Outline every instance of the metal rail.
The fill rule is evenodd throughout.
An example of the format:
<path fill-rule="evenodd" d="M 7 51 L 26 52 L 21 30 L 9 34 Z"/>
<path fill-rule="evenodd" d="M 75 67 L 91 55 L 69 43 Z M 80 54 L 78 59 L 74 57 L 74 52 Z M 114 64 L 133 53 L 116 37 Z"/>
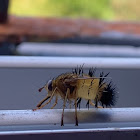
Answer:
<path fill-rule="evenodd" d="M 85 68 L 91 67 L 104 68 L 109 68 L 116 69 L 114 68 L 127 69 L 125 68 L 134 69 L 139 69 L 140 67 L 140 58 L 123 58 L 105 57 L 45 57 L 23 56 L 0 56 L 0 67 L 15 68 L 13 67 L 20 68 L 73 68 L 77 66 L 78 65 L 84 65 Z"/>
<path fill-rule="evenodd" d="M 66 57 L 70 56 L 75 57 L 73 56 L 84 57 L 140 57 L 140 48 L 138 47 L 122 45 L 112 46 L 114 45 L 106 45 L 88 44 L 81 44 L 55 43 L 36 43 L 30 42 L 32 43 L 26 42 L 22 43 L 16 48 L 16 53 L 20 55 L 35 56 L 66 56 Z"/>
<path fill-rule="evenodd" d="M 70 109 L 65 109 L 64 120 L 65 126 L 60 126 L 60 124 L 62 109 L 44 109 L 36 111 L 28 110 L 1 110 L 0 113 L 0 138 L 5 138 L 9 140 L 14 139 L 19 137 L 20 138 L 27 140 L 32 138 L 35 139 L 43 138 L 43 139 L 47 138 L 58 139 L 58 138 L 71 140 L 71 138 L 74 140 L 78 139 L 77 138 L 77 137 L 81 139 L 90 139 L 94 136 L 94 139 L 110 139 L 108 138 L 115 140 L 119 138 L 134 139 L 139 139 L 140 129 L 140 108 L 106 108 L 104 109 L 92 109 L 88 110 L 86 109 L 82 109 L 78 112 L 79 126 L 74 126 L 74 114 L 75 110 L 74 109 L 68 110 Z"/>
<path fill-rule="evenodd" d="M 62 109 L 43 109 L 41 110 L 34 111 L 30 110 L 0 110 L 0 126 L 3 125 L 28 125 L 49 124 L 48 125 L 60 124 Z M 107 123 L 126 122 L 140 122 L 140 108 L 114 108 L 96 109 L 97 108 L 93 109 L 87 110 L 89 109 L 84 109 L 78 110 L 78 115 L 79 123 Z M 65 109 L 65 115 L 64 120 L 65 124 L 74 124 L 75 121 L 74 116 L 75 110 L 73 109 Z"/>

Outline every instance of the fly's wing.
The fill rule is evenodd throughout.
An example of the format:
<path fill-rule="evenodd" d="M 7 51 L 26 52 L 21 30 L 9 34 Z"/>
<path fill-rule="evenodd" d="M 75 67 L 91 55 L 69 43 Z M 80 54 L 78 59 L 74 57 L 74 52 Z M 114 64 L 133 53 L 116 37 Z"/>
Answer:
<path fill-rule="evenodd" d="M 89 100 L 88 99 L 94 100 L 98 92 L 99 86 L 99 79 L 81 79 L 77 81 L 77 88 L 76 93 L 77 91 L 77 96 L 81 98 Z"/>

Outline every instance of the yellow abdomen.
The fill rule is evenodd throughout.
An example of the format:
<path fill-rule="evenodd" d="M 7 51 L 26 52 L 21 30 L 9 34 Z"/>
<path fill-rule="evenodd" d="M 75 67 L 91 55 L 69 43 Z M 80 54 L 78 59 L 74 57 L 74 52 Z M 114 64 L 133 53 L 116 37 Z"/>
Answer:
<path fill-rule="evenodd" d="M 89 100 L 88 99 L 94 100 L 98 92 L 99 86 L 99 79 L 80 79 L 82 80 L 78 80 L 77 83 L 77 90 L 76 91 L 77 97 L 81 98 Z"/>

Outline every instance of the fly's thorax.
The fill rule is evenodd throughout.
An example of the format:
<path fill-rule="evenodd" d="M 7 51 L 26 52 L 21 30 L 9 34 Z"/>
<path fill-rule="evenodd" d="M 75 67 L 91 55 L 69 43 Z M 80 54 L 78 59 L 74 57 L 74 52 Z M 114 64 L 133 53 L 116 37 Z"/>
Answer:
<path fill-rule="evenodd" d="M 52 90 L 49 90 L 48 88 L 48 94 L 52 94 L 54 91 L 54 94 L 60 96 L 62 98 L 64 98 L 65 94 L 64 96 L 65 92 L 65 90 L 63 84 L 63 82 L 60 76 L 58 76 L 58 77 L 52 80 Z"/>
<path fill-rule="evenodd" d="M 76 92 L 75 88 L 72 92 L 70 89 L 70 94 L 68 94 L 68 100 L 72 100 L 77 98 Z"/>
<path fill-rule="evenodd" d="M 94 100 L 96 97 L 98 92 L 99 86 L 99 79 L 81 79 L 83 80 L 78 80 L 77 83 L 77 91 L 76 89 L 77 97 L 78 97 L 89 100 L 89 99 Z"/>
<path fill-rule="evenodd" d="M 70 91 L 71 97 L 72 95 L 72 94 L 75 88 L 76 81 L 74 80 L 76 75 L 71 73 L 65 73 L 60 75 L 53 81 L 56 81 L 52 84 L 56 86 L 54 87 L 57 87 L 57 92 L 55 92 L 61 96 L 61 98 L 65 98 L 67 90 L 68 88 Z M 69 98 L 71 98 L 70 96 Z"/>

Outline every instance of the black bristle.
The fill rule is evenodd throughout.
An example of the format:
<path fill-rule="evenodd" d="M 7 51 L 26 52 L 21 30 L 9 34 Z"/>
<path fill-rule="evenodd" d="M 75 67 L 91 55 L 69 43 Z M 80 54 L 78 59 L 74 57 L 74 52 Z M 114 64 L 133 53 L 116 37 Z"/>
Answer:
<path fill-rule="evenodd" d="M 78 67 L 73 70 L 72 69 L 72 73 L 78 75 L 83 76 L 83 72 L 84 74 L 83 69 L 83 65 L 79 67 L 77 66 Z"/>
<path fill-rule="evenodd" d="M 82 67 L 82 73 L 81 71 L 82 75 L 83 77 L 84 72 Z"/>
<path fill-rule="evenodd" d="M 104 81 L 106 79 L 101 77 L 106 77 L 110 74 L 108 73 L 104 75 L 104 73 L 102 71 L 100 74 L 101 79 L 100 77 L 99 86 L 100 88 L 104 82 Z"/>
<path fill-rule="evenodd" d="M 75 74 L 75 70 L 73 69 L 72 68 L 72 73 Z"/>
<path fill-rule="evenodd" d="M 84 63 L 83 65 L 79 67 L 79 75 L 83 76 L 83 67 Z"/>
<path fill-rule="evenodd" d="M 102 84 L 104 79 L 102 78 L 100 78 L 99 82 L 99 86 Z M 103 77 L 104 73 L 102 71 L 100 74 L 100 77 Z"/>
<path fill-rule="evenodd" d="M 81 68 L 79 68 L 79 71 L 78 73 L 80 76 L 81 72 Z"/>
<path fill-rule="evenodd" d="M 78 72 L 77 68 L 75 68 L 75 74 L 79 73 Z"/>
<path fill-rule="evenodd" d="M 111 81 L 108 85 L 107 83 L 107 85 L 102 93 L 102 95 L 100 99 L 101 104 L 104 108 L 104 106 L 109 107 L 107 106 L 111 107 L 109 106 L 114 106 L 116 102 L 116 98 L 118 98 L 116 96 L 117 92 L 115 87 L 112 83 Z"/>
<path fill-rule="evenodd" d="M 91 78 L 92 77 L 96 75 L 95 74 L 96 69 L 92 68 L 90 68 L 88 74 Z"/>

